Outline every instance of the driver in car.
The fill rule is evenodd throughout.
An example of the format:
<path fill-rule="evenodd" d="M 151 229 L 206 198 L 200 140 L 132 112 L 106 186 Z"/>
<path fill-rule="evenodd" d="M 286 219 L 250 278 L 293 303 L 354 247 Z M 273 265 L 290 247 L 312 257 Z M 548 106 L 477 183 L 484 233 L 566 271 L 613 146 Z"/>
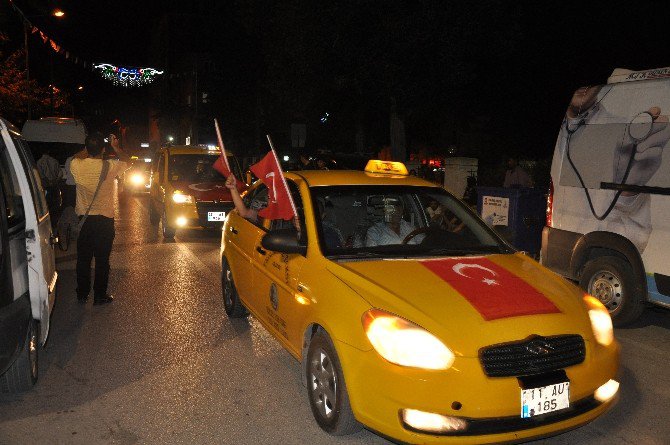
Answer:
<path fill-rule="evenodd" d="M 367 230 L 365 245 L 367 247 L 382 245 L 397 244 L 402 244 L 406 237 L 416 229 L 413 225 L 402 218 L 404 213 L 404 208 L 401 201 L 391 201 L 384 204 L 384 221 L 375 224 Z M 408 240 L 407 244 L 419 244 L 424 238 L 425 234 L 420 234 Z"/>

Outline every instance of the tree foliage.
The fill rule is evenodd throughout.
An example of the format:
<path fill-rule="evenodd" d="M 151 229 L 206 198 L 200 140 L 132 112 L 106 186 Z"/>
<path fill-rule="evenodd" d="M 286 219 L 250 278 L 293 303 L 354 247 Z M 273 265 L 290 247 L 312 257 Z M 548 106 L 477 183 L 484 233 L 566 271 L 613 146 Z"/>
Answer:
<path fill-rule="evenodd" d="M 41 86 L 34 80 L 27 80 L 25 65 L 25 50 L 17 50 L 5 55 L 4 49 L 8 41 L 6 35 L 0 33 L 0 115 L 13 122 L 17 122 L 26 118 L 30 109 L 40 114 L 50 110 L 52 99 L 54 111 L 66 107 L 68 102 L 68 97 L 65 93 L 55 90 L 53 99 L 48 88 Z"/>

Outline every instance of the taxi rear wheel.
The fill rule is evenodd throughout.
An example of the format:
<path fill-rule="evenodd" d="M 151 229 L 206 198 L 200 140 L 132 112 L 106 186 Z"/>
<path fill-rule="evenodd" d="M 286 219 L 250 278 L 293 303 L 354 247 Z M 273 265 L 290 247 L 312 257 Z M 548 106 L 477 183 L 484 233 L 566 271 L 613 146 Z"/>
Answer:
<path fill-rule="evenodd" d="M 643 291 L 636 281 L 630 264 L 622 259 L 612 256 L 603 256 L 590 261 L 585 266 L 580 278 L 580 286 L 603 303 L 610 312 L 614 326 L 622 326 L 630 323 L 639 317 L 644 309 L 642 298 Z"/>
<path fill-rule="evenodd" d="M 222 280 L 222 290 L 224 305 L 224 309 L 229 318 L 241 318 L 247 316 L 248 312 L 241 302 L 235 286 L 231 270 L 226 259 L 223 259 Z"/>
<path fill-rule="evenodd" d="M 361 429 L 361 425 L 356 420 L 352 411 L 339 359 L 330 338 L 322 331 L 318 331 L 312 339 L 308 350 L 306 372 L 308 396 L 312 412 L 319 426 L 325 431 L 333 435 L 344 435 L 351 434 Z"/>

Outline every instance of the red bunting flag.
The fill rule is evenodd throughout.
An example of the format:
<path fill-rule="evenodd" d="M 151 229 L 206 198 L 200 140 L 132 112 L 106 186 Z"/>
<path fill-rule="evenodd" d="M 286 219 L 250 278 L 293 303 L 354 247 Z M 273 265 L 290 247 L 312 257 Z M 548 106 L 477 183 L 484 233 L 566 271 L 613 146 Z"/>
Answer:
<path fill-rule="evenodd" d="M 268 206 L 259 211 L 258 215 L 264 218 L 271 219 L 280 219 L 289 220 L 295 217 L 296 213 L 294 204 L 289 191 L 284 177 L 273 149 L 260 161 L 250 167 L 251 171 L 268 187 Z"/>
<path fill-rule="evenodd" d="M 539 314 L 547 314 L 561 312 L 554 303 L 528 283 L 508 270 L 484 257 L 463 258 L 430 260 L 421 261 L 420 263 L 459 292 L 481 315 L 487 321 L 510 317 Z"/>

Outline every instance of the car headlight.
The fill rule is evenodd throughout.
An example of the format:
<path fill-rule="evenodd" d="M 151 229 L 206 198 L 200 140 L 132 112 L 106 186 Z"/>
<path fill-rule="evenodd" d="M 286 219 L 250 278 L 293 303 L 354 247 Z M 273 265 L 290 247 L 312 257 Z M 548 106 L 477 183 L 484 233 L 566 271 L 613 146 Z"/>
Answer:
<path fill-rule="evenodd" d="M 588 294 L 584 296 L 584 301 L 587 307 L 588 312 L 593 332 L 597 342 L 602 345 L 607 346 L 611 344 L 614 340 L 613 327 L 611 317 L 607 309 L 599 300 Z"/>
<path fill-rule="evenodd" d="M 143 174 L 141 173 L 134 173 L 131 177 L 131 182 L 135 185 L 140 185 L 144 184 L 145 180 L 145 178 Z"/>
<path fill-rule="evenodd" d="M 173 201 L 178 204 L 182 204 L 191 203 L 193 202 L 193 198 L 191 195 L 185 194 L 180 191 L 175 191 L 172 196 Z"/>
<path fill-rule="evenodd" d="M 364 314 L 362 319 L 365 332 L 373 347 L 382 357 L 390 362 L 403 366 L 437 370 L 444 370 L 451 367 L 455 358 L 454 353 L 437 338 L 426 330 L 411 322 L 386 312 L 376 309 L 371 309 Z"/>

